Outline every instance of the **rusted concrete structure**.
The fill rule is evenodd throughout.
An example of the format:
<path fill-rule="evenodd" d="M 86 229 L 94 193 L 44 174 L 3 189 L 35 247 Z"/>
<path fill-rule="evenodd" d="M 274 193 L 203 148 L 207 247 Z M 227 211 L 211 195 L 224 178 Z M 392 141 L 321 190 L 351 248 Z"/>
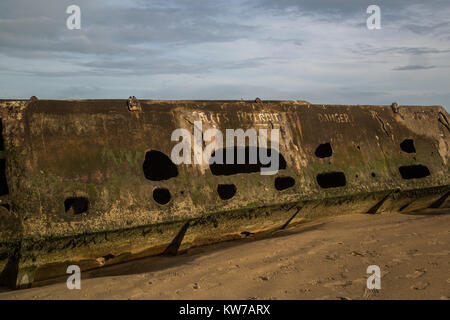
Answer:
<path fill-rule="evenodd" d="M 0 280 L 13 287 L 29 286 L 34 281 L 65 274 L 68 265 L 77 264 L 84 270 L 150 255 L 173 253 L 192 246 L 241 237 L 260 232 L 268 232 L 320 216 L 347 213 L 376 213 L 384 211 L 405 211 L 444 204 L 449 194 L 450 127 L 448 113 L 441 107 L 316 105 L 301 101 L 172 101 L 138 100 L 134 97 L 127 100 L 50 101 L 33 98 L 27 101 L 0 100 L 2 116 L 0 232 Z M 170 159 L 171 150 L 177 142 L 171 141 L 171 133 L 179 127 L 193 132 L 194 121 L 202 120 L 204 128 L 232 129 L 237 128 L 279 128 L 281 134 L 279 147 L 281 170 L 275 175 L 262 175 L 246 165 L 229 168 L 190 164 L 174 165 Z"/>

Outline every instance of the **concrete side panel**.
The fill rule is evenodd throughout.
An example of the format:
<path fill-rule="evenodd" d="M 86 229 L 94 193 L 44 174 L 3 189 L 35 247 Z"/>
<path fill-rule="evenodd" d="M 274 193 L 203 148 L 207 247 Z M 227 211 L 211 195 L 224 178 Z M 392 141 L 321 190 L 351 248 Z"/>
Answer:
<path fill-rule="evenodd" d="M 0 159 L 4 160 L 4 176 L 9 190 L 0 196 L 4 227 L 0 231 L 0 272 L 19 257 L 17 283 L 26 275 L 28 283 L 60 274 L 66 264 L 77 262 L 87 269 L 147 255 L 165 253 L 169 248 L 183 249 L 212 242 L 276 230 L 309 219 L 348 212 L 375 213 L 390 211 L 408 211 L 437 204 L 449 191 L 450 128 L 446 111 L 441 107 L 316 105 L 293 101 L 170 101 L 141 100 L 138 108 L 129 109 L 125 100 L 50 101 L 33 99 L 29 101 L 1 101 L 3 145 Z M 186 129 L 192 142 L 195 128 L 200 122 L 202 133 L 209 129 L 217 129 L 224 133 L 229 129 L 256 130 L 279 131 L 279 152 L 286 165 L 274 175 L 262 175 L 258 172 L 218 174 L 207 163 L 170 165 L 171 152 L 179 141 L 172 141 L 171 136 L 175 129 Z M 228 199 L 223 199 L 218 192 L 219 185 L 233 185 L 236 192 Z M 148 162 L 157 164 L 151 171 Z M 446 197 L 439 205 L 449 203 Z"/>

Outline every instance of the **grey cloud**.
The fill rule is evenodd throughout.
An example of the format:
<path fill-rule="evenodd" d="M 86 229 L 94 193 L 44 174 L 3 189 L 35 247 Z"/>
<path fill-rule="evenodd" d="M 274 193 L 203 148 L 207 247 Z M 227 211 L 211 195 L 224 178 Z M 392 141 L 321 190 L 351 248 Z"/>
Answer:
<path fill-rule="evenodd" d="M 327 15 L 338 15 L 345 16 L 352 15 L 362 10 L 365 10 L 370 3 L 369 1 L 351 0 L 343 1 L 327 0 L 323 1 L 307 0 L 279 0 L 275 1 L 269 0 L 260 0 L 257 6 L 261 8 L 279 11 L 282 12 L 291 11 L 292 13 L 293 10 L 299 14 L 314 15 L 314 14 Z M 369 3 L 365 4 L 365 2 Z"/>
<path fill-rule="evenodd" d="M 450 49 L 441 49 L 425 47 L 398 47 L 378 46 L 370 45 L 362 43 L 357 43 L 354 48 L 350 48 L 349 50 L 356 54 L 367 55 L 380 55 L 393 54 L 408 55 L 441 54 L 450 53 Z"/>
<path fill-rule="evenodd" d="M 267 57 L 248 59 L 237 61 L 208 62 L 188 64 L 176 59 L 170 59 L 142 57 L 143 58 L 137 58 L 114 60 L 108 59 L 98 60 L 98 59 L 88 62 L 77 64 L 82 69 L 74 71 L 67 71 L 62 70 L 58 71 L 34 70 L 16 70 L 5 66 L 1 67 L 4 74 L 20 74 L 28 76 L 58 78 L 83 76 L 84 77 L 117 77 L 130 76 L 161 75 L 201 74 L 214 71 L 223 70 L 240 70 L 252 68 L 257 68 L 278 60 Z"/>
<path fill-rule="evenodd" d="M 186 2 L 176 1 L 169 2 L 177 6 L 148 5 L 144 7 L 133 6 L 123 7 L 111 6 L 105 1 L 94 1 L 80 0 L 76 3 L 81 7 L 82 21 L 82 30 L 67 30 L 65 24 L 66 14 L 65 9 L 72 1 L 17 1 L 4 0 L 0 5 L 0 45 L 4 54 L 14 55 L 18 52 L 32 49 L 36 51 L 61 52 L 89 54 L 116 54 L 137 52 L 145 50 L 129 47 L 139 45 L 162 45 L 228 41 L 242 37 L 251 32 L 253 28 L 242 23 L 231 23 L 217 19 L 225 12 L 217 10 L 210 2 L 196 1 L 192 4 L 201 3 L 210 5 L 190 5 Z M 24 3 L 22 12 L 17 12 L 18 2 Z"/>
<path fill-rule="evenodd" d="M 436 68 L 436 66 L 432 66 L 416 65 L 408 65 L 404 66 L 395 67 L 391 70 L 400 71 L 404 71 L 421 70 L 425 70 L 432 69 Z"/>
<path fill-rule="evenodd" d="M 175 59 L 166 59 L 156 58 L 154 59 L 140 58 L 138 59 L 108 60 L 96 61 L 83 64 L 83 66 L 87 67 L 94 72 L 98 74 L 104 73 L 106 70 L 110 75 L 112 73 L 124 75 L 128 75 L 132 74 L 137 75 L 166 74 L 171 74 L 202 73 L 208 71 L 208 64 L 189 64 L 183 63 Z"/>
<path fill-rule="evenodd" d="M 323 0 L 319 1 L 315 0 L 279 0 L 275 1 L 271 0 L 261 0 L 257 2 L 257 7 L 268 9 L 276 10 L 284 12 L 294 10 L 299 14 L 314 15 L 312 14 L 329 15 L 336 15 L 344 17 L 354 16 L 361 13 L 365 14 L 368 6 L 374 4 L 380 6 L 383 15 L 385 14 L 389 16 L 401 16 L 406 9 L 411 6 L 424 4 L 423 0 L 380 0 L 376 1 L 370 0 L 347 0 L 343 1 L 329 0 Z M 426 2 L 427 8 L 438 10 L 444 6 L 448 5 L 448 0 L 430 0 Z"/>
<path fill-rule="evenodd" d="M 82 98 L 87 98 L 94 95 L 100 96 L 102 95 L 104 91 L 102 88 L 95 86 L 69 86 L 65 88 L 66 89 L 60 91 L 59 98 L 63 99 Z"/>
<path fill-rule="evenodd" d="M 159 98 L 220 99 L 254 99 L 257 95 L 264 99 L 304 99 L 320 103 L 391 103 L 398 92 L 402 92 L 404 101 L 414 101 L 411 95 L 419 88 L 421 93 L 419 101 L 426 104 L 450 102 L 447 83 L 450 78 L 442 67 L 450 55 L 450 43 L 442 40 L 449 28 L 448 18 L 442 13 L 450 10 L 449 0 L 422 1 L 416 0 L 320 0 L 155 0 L 151 1 L 137 0 L 1 0 L 0 5 L 0 86 L 3 95 L 35 95 L 50 98 L 108 98 L 129 96 L 131 92 L 136 95 Z M 370 4 L 379 4 L 382 11 L 382 31 L 365 34 L 366 7 Z M 66 6 L 77 3 L 82 9 L 82 30 L 69 31 L 66 27 Z M 404 70 L 422 70 L 433 77 L 427 84 L 417 77 L 409 77 Z M 391 81 L 394 72 L 398 81 Z M 300 25 L 306 22 L 304 33 Z"/>
<path fill-rule="evenodd" d="M 450 32 L 450 22 L 446 21 L 438 23 L 432 23 L 428 25 L 424 24 L 412 24 L 414 23 L 404 25 L 403 28 L 417 34 L 425 35 L 429 34 L 440 35 L 444 35 L 448 36 Z"/>
<path fill-rule="evenodd" d="M 112 72 L 118 75 L 131 75 L 182 74 L 202 74 L 215 70 L 219 70 L 223 69 L 228 70 L 237 69 L 241 70 L 251 68 L 256 68 L 272 61 L 277 60 L 267 57 L 260 57 L 262 58 L 245 59 L 238 61 L 205 62 L 188 64 L 176 59 L 162 59 L 158 58 L 154 59 L 140 58 L 139 59 L 111 60 L 96 61 L 83 64 L 84 67 L 87 67 L 98 75 L 105 74 L 110 74 Z"/>
<path fill-rule="evenodd" d="M 443 15 L 439 17 L 436 13 L 440 12 L 444 9 L 450 10 L 450 4 L 448 0 L 431 0 L 427 1 L 419 0 L 340 0 L 279 0 L 275 1 L 271 0 L 259 0 L 255 6 L 260 9 L 273 11 L 276 14 L 281 15 L 294 14 L 300 16 L 306 16 L 313 17 L 319 21 L 334 21 L 339 24 L 347 24 L 359 28 L 364 28 L 366 25 L 366 20 L 368 16 L 366 11 L 369 5 L 378 5 L 381 10 L 381 14 L 382 28 L 400 29 L 423 35 L 440 35 L 450 40 L 450 29 L 448 16 Z"/>

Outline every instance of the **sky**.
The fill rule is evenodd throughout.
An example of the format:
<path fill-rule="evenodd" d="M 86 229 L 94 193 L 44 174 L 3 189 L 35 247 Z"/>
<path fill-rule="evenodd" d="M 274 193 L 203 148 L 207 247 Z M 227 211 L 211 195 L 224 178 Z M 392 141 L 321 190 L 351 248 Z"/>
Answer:
<path fill-rule="evenodd" d="M 450 0 L 369 0 L 189 0 L 180 1 L 108 0 L 0 0 L 0 99 L 28 98 L 34 95 L 41 99 L 125 99 L 132 95 L 140 99 L 224 99 L 303 100 L 319 104 L 364 104 L 441 105 L 450 111 Z M 68 5 L 78 5 L 81 10 L 81 29 L 69 30 L 66 25 Z M 371 15 L 366 12 L 368 5 L 379 5 L 381 12 L 381 30 L 368 30 L 366 20 Z"/>

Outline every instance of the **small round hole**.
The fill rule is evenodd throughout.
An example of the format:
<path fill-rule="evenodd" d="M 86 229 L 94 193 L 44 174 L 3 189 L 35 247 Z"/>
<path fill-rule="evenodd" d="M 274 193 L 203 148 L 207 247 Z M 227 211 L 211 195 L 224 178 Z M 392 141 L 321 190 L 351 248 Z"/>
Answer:
<path fill-rule="evenodd" d="M 372 177 L 376 177 L 376 175 L 373 171 L 371 174 Z"/>
<path fill-rule="evenodd" d="M 171 197 L 169 190 L 165 188 L 158 188 L 153 191 L 153 197 L 155 201 L 159 204 L 164 205 L 168 203 L 170 201 Z"/>
<path fill-rule="evenodd" d="M 402 151 L 403 151 L 407 153 L 416 153 L 416 150 L 414 144 L 414 140 L 412 139 L 406 139 L 402 141 L 400 145 Z"/>
<path fill-rule="evenodd" d="M 330 143 L 326 142 L 328 143 L 321 144 L 316 148 L 315 153 L 316 157 L 320 158 L 324 158 L 331 157 L 333 153 L 333 151 Z"/>
<path fill-rule="evenodd" d="M 217 188 L 217 193 L 218 191 L 219 197 L 223 200 L 228 200 L 234 197 L 235 194 L 237 190 L 236 186 L 233 184 L 219 184 Z"/>

